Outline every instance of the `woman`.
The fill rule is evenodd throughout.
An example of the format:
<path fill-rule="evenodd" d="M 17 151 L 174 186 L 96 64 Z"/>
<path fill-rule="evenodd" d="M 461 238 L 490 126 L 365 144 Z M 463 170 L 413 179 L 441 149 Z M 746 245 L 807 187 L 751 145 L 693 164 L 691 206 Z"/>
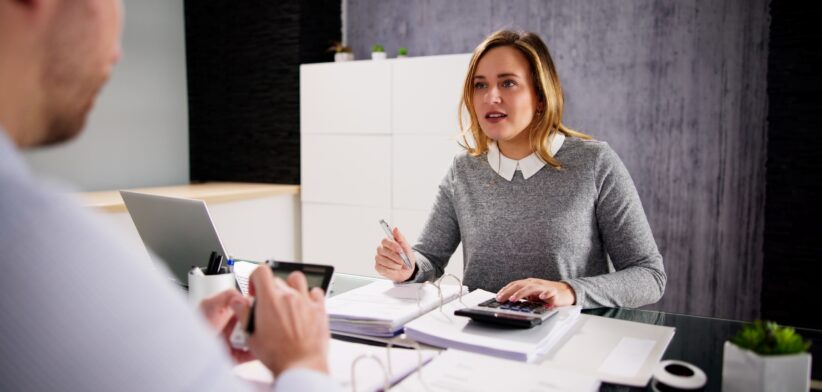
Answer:
<path fill-rule="evenodd" d="M 537 35 L 503 30 L 490 35 L 474 51 L 465 81 L 462 102 L 470 117 L 470 125 L 463 132 L 467 152 L 456 157 L 442 183 L 432 211 L 417 244 L 411 247 L 398 229 L 394 229 L 394 240 L 384 238 L 377 250 L 375 269 L 382 275 L 396 282 L 433 280 L 441 276 L 450 257 L 461 241 L 464 249 L 464 285 L 497 293 L 497 301 L 541 300 L 553 306 L 578 304 L 584 307 L 635 307 L 655 302 L 663 295 L 666 279 L 662 261 L 630 175 L 614 151 L 607 145 L 562 125 L 563 98 L 559 80 L 547 47 Z M 415 268 L 405 267 L 400 256 L 402 250 L 411 260 Z"/>

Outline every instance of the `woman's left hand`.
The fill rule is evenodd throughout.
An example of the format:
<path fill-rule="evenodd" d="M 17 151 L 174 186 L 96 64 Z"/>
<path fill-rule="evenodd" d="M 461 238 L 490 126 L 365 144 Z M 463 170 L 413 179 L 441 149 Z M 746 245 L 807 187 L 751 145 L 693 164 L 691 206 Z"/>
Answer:
<path fill-rule="evenodd" d="M 544 302 L 552 307 L 559 306 L 573 305 L 576 301 L 575 293 L 572 287 L 566 283 L 533 278 L 529 278 L 511 282 L 499 291 L 496 298 L 498 302 L 515 301 L 525 298 L 533 301 L 538 300 Z"/>

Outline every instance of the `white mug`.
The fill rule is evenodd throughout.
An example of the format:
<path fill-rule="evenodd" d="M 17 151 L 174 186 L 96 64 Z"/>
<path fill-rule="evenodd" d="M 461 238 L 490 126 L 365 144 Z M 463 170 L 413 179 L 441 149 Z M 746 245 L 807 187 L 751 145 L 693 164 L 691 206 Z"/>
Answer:
<path fill-rule="evenodd" d="M 212 275 L 206 275 L 189 272 L 188 277 L 188 292 L 189 302 L 195 307 L 199 305 L 202 300 L 210 296 L 229 289 L 236 289 L 234 273 L 228 273 Z"/>

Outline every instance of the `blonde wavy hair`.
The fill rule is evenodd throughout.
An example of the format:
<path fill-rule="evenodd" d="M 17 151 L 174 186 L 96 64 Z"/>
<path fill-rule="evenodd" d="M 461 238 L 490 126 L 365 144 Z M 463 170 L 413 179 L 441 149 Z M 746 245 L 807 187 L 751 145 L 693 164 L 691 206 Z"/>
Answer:
<path fill-rule="evenodd" d="M 527 60 L 530 66 L 533 84 L 538 100 L 542 105 L 542 110 L 535 111 L 533 119 L 525 131 L 529 132 L 531 148 L 543 160 L 554 168 L 561 168 L 560 162 L 551 155 L 549 147 L 557 133 L 584 139 L 593 139 L 589 135 L 570 129 L 561 123 L 564 103 L 562 90 L 557 72 L 547 47 L 537 34 L 529 32 L 516 32 L 509 30 L 500 30 L 491 34 L 474 50 L 465 79 L 463 93 L 458 114 L 463 145 L 471 156 L 479 156 L 488 151 L 489 139 L 482 131 L 474 107 L 473 97 L 474 89 L 474 78 L 479 61 L 491 49 L 504 46 L 508 46 L 519 50 Z M 463 120 L 463 109 L 467 111 L 471 121 L 467 126 Z M 474 139 L 474 145 L 468 141 L 469 134 Z"/>

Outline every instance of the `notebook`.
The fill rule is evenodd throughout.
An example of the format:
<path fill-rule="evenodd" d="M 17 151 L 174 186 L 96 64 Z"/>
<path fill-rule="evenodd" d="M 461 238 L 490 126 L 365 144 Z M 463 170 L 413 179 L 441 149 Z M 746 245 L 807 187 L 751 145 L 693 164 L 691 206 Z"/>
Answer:
<path fill-rule="evenodd" d="M 410 339 L 433 346 L 445 348 L 452 348 L 514 360 L 528 362 L 533 362 L 542 354 L 551 349 L 570 329 L 579 315 L 581 308 L 577 306 L 559 307 L 557 314 L 547 319 L 545 323 L 529 329 L 515 329 L 472 321 L 467 318 L 454 315 L 454 311 L 466 307 L 474 306 L 495 296 L 495 294 L 479 289 L 464 296 L 462 301 L 455 300 L 445 305 L 441 311 L 433 311 L 406 324 L 405 333 Z"/>
<path fill-rule="evenodd" d="M 390 337 L 399 334 L 406 323 L 440 306 L 441 302 L 446 303 L 458 297 L 461 291 L 467 293 L 467 287 L 454 285 L 442 285 L 442 301 L 436 287 L 430 284 L 396 284 L 387 280 L 379 280 L 333 297 L 327 300 L 326 305 L 332 332 L 350 333 L 369 336 Z"/>
<path fill-rule="evenodd" d="M 497 358 L 453 349 L 448 349 L 435 358 L 423 368 L 419 376 L 409 376 L 390 390 L 395 391 L 427 391 L 431 392 L 476 391 L 597 391 L 601 382 L 591 375 L 558 367 L 544 368 L 536 365 Z"/>

